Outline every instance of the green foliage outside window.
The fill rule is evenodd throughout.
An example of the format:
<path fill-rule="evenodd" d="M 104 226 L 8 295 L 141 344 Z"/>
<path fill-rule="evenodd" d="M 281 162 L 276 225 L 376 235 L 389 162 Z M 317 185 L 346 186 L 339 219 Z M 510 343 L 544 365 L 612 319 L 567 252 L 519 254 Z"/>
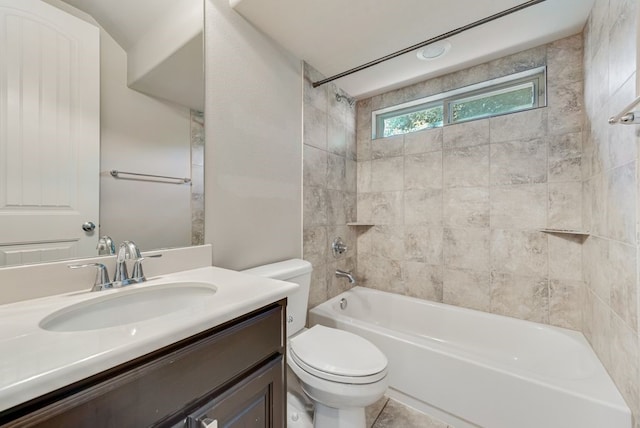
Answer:
<path fill-rule="evenodd" d="M 457 101 L 451 104 L 451 122 L 456 122 L 508 113 L 514 111 L 518 111 L 534 107 L 533 100 L 533 86 L 512 91 L 475 99 L 463 100 Z"/>
<path fill-rule="evenodd" d="M 390 118 L 384 120 L 384 137 L 403 134 L 429 128 L 439 127 L 443 126 L 443 106 L 437 106 L 428 109 Z"/>

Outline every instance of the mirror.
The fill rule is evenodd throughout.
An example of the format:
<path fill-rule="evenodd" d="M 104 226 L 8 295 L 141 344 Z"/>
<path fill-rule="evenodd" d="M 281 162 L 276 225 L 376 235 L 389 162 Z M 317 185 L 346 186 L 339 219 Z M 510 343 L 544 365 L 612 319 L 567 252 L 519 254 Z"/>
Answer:
<path fill-rule="evenodd" d="M 0 266 L 4 266 L 98 255 L 96 247 L 100 236 L 109 235 L 117 245 L 124 240 L 134 240 L 142 251 L 203 243 L 204 204 L 203 197 L 204 144 L 203 10 L 202 0 L 111 0 L 49 0 L 29 2 L 18 0 L 0 0 L 0 6 L 6 9 L 31 3 L 49 19 L 49 14 L 69 20 L 59 25 L 66 31 L 76 20 L 93 25 L 100 65 L 96 71 L 96 115 L 83 130 L 96 128 L 96 155 L 85 158 L 82 152 L 47 148 L 29 151 L 11 139 L 11 120 L 4 120 L 10 134 L 0 145 L 0 151 L 7 160 L 0 163 L 4 177 L 20 177 L 22 187 L 13 185 L 10 178 L 0 191 L 0 229 L 11 232 L 0 238 Z M 68 199 L 72 211 L 90 199 L 95 201 L 96 214 L 74 219 L 73 234 L 89 238 L 91 244 L 75 245 L 75 238 L 59 237 L 57 233 L 65 228 L 53 220 L 36 226 L 32 220 L 43 211 L 52 212 L 63 210 L 55 198 Z M 49 42 L 45 31 L 28 24 L 20 24 L 20 41 L 33 39 L 42 44 L 35 50 L 45 64 L 60 64 L 65 54 L 56 54 L 61 42 Z M 60 186 L 45 184 L 68 179 L 81 187 L 84 181 L 80 168 L 97 180 L 96 188 L 84 199 L 73 194 L 60 196 Z M 47 135 L 47 127 L 39 123 L 48 120 L 44 112 L 57 111 L 40 96 L 38 114 L 32 115 L 30 124 L 21 123 L 22 129 L 38 128 L 41 135 Z M 51 78 L 49 83 L 20 76 L 20 95 L 45 92 L 47 85 L 60 84 L 61 79 Z M 3 102 L 6 119 L 10 119 L 12 89 L 10 85 Z M 29 186 L 36 188 L 38 203 L 29 202 L 19 192 L 27 192 Z M 75 77 L 80 82 L 91 81 L 86 66 Z M 90 131 L 79 138 L 77 146 L 90 146 Z M 16 150 L 22 154 L 17 168 L 9 158 Z M 86 121 L 89 102 L 78 103 Z M 9 202 L 11 198 L 23 201 L 18 209 Z M 25 41 L 16 51 L 29 52 Z M 38 75 L 50 75 L 44 66 Z M 12 52 L 5 48 L 10 66 Z M 120 172 L 116 178 L 111 173 L 112 169 Z M 34 214 L 28 211 L 27 205 L 32 205 Z M 13 212 L 15 219 L 5 215 Z M 127 175 L 123 172 L 147 175 Z M 78 167 L 71 163 L 76 158 Z M 28 112 L 28 106 L 19 111 Z"/>

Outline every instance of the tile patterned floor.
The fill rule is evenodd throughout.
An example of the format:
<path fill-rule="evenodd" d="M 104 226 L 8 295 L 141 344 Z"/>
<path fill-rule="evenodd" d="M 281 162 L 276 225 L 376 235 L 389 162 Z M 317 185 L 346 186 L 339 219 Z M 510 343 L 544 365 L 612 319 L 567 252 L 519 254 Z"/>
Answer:
<path fill-rule="evenodd" d="M 451 426 L 432 418 L 427 415 L 405 406 L 394 400 L 384 397 L 380 400 L 366 409 L 367 415 L 367 427 L 374 428 L 455 428 Z"/>

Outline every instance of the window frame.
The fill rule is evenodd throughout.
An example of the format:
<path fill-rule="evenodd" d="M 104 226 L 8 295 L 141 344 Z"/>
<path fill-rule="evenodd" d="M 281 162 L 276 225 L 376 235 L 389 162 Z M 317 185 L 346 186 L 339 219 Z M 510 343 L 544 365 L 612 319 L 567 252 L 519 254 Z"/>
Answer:
<path fill-rule="evenodd" d="M 433 108 L 441 105 L 443 110 L 443 127 L 446 126 L 508 114 L 516 113 L 546 106 L 547 102 L 546 92 L 547 78 L 546 65 L 521 72 L 471 85 L 416 100 L 377 110 L 372 112 L 372 139 L 387 138 L 392 137 L 384 137 L 384 121 L 391 118 Z M 533 83 L 533 107 L 514 111 L 487 115 L 452 122 L 451 108 L 454 103 L 474 97 L 479 98 L 483 95 L 490 96 L 494 93 L 522 86 L 527 83 Z M 410 132 L 393 135 L 396 136 L 419 131 L 408 131 Z"/>

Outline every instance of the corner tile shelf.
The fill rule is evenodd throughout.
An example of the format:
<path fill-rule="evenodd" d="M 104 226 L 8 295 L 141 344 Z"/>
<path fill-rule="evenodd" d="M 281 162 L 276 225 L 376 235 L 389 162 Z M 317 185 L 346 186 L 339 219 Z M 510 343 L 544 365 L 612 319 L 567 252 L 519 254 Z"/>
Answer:
<path fill-rule="evenodd" d="M 585 231 L 566 229 L 559 229 L 545 228 L 540 230 L 540 231 L 545 233 L 562 234 L 572 235 L 583 236 L 589 236 L 590 234 L 589 232 Z"/>

